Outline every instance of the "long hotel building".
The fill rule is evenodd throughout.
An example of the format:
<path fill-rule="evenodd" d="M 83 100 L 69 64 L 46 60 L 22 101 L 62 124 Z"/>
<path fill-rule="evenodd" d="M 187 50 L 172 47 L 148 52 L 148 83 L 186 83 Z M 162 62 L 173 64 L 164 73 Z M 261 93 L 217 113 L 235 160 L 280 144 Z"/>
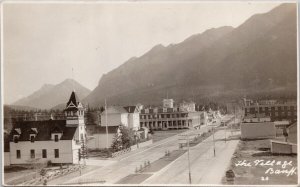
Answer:
<path fill-rule="evenodd" d="M 207 116 L 206 112 L 202 111 L 195 111 L 195 102 L 185 102 L 181 103 L 177 106 L 174 107 L 174 103 L 173 99 L 163 99 L 163 107 L 150 108 L 146 108 L 141 110 L 140 115 L 140 127 L 146 127 L 150 129 L 157 130 L 179 129 L 188 128 L 200 128 L 201 125 L 206 125 L 207 121 Z"/>
<path fill-rule="evenodd" d="M 278 121 L 287 120 L 291 122 L 292 123 L 296 121 L 297 121 L 297 102 L 295 101 L 286 101 L 268 100 L 264 100 L 256 102 L 252 101 L 253 100 L 244 99 L 244 105 L 245 117 L 254 117 L 264 115 L 262 116 L 267 116 L 271 118 L 271 121 Z"/>

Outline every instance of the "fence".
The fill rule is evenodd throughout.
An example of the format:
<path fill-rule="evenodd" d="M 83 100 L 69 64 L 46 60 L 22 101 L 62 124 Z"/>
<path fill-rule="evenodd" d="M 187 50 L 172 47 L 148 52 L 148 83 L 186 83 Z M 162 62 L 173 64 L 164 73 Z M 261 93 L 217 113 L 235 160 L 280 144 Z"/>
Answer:
<path fill-rule="evenodd" d="M 150 145 L 154 142 L 153 141 L 151 138 L 150 140 L 136 144 L 131 146 L 131 150 L 135 150 L 139 148 L 145 147 Z"/>
<path fill-rule="evenodd" d="M 131 147 L 117 152 L 112 153 L 112 156 L 113 158 L 121 155 L 131 151 Z"/>

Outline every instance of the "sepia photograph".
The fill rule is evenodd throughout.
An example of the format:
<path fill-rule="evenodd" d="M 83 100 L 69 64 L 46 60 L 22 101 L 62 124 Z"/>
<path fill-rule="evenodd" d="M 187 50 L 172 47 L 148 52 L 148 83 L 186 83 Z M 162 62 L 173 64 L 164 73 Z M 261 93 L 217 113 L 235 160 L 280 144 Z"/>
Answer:
<path fill-rule="evenodd" d="M 1 53 L 2 169 L 2 186 L 205 186 L 209 185 L 226 186 L 252 185 L 256 186 L 277 185 L 298 186 L 298 98 L 298 1 L 182 1 L 43 1 L 5 1 L 1 3 Z"/>

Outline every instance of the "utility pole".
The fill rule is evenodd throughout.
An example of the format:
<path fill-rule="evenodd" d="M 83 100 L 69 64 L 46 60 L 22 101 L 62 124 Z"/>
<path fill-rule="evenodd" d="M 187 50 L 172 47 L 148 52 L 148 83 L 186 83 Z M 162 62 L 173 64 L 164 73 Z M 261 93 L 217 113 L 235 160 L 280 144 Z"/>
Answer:
<path fill-rule="evenodd" d="M 224 123 L 225 133 L 225 144 L 227 140 L 226 134 L 227 128 L 226 122 Z"/>
<path fill-rule="evenodd" d="M 105 115 L 106 129 L 106 148 L 108 149 L 109 148 L 108 145 L 108 130 L 107 117 L 107 109 L 106 98 L 105 101 Z"/>
<path fill-rule="evenodd" d="M 187 139 L 188 149 L 188 161 L 189 175 L 189 184 L 192 184 L 191 178 L 191 174 L 190 161 L 190 157 L 189 148 L 190 150 L 189 143 L 189 135 L 187 135 Z"/>
<path fill-rule="evenodd" d="M 187 137 L 185 139 L 187 142 L 188 152 L 187 156 L 188 154 L 188 169 L 189 171 L 188 172 L 189 184 L 192 184 L 191 174 L 190 159 L 190 151 L 189 138 L 190 134 L 183 134 L 182 135 L 178 135 L 178 136 Z"/>
<path fill-rule="evenodd" d="M 214 132 L 215 132 L 213 127 L 212 126 L 213 136 L 213 146 L 214 154 L 214 158 L 216 155 L 215 147 L 215 143 Z"/>

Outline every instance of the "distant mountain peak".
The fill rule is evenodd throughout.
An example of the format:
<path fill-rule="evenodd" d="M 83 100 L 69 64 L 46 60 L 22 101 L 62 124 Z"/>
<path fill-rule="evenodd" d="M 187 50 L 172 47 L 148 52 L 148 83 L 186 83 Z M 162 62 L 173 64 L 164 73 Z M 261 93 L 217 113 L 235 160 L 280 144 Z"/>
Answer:
<path fill-rule="evenodd" d="M 88 89 L 84 87 L 76 81 L 72 79 L 69 78 L 55 85 L 49 84 L 44 84 L 40 89 L 36 91 L 32 94 L 15 102 L 14 105 L 26 106 L 31 107 L 43 109 L 49 109 L 62 103 L 66 103 L 72 91 L 76 90 L 76 92 L 79 98 L 82 99 L 88 95 L 91 91 Z"/>

